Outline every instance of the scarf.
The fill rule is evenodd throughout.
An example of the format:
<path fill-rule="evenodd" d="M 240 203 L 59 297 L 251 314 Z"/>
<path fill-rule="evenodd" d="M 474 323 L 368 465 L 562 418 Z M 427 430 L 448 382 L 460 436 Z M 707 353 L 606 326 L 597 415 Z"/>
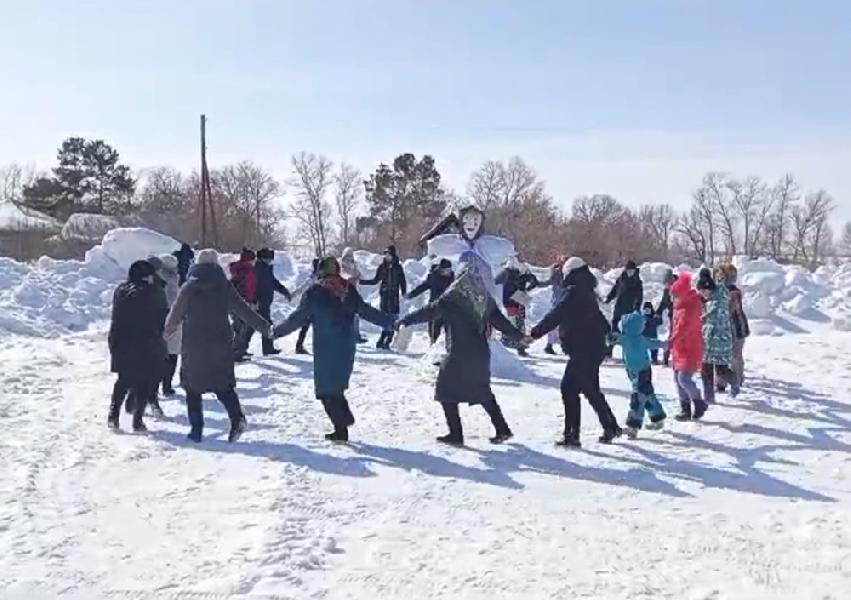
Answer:
<path fill-rule="evenodd" d="M 488 293 L 482 275 L 478 266 L 474 261 L 462 265 L 456 278 L 443 295 L 445 301 L 454 303 L 462 308 L 476 321 L 478 326 L 484 327 L 486 315 Z"/>
<path fill-rule="evenodd" d="M 333 274 L 322 277 L 319 281 L 320 285 L 331 291 L 335 296 L 341 299 L 345 296 L 349 288 L 349 283 L 342 277 L 338 274 Z"/>

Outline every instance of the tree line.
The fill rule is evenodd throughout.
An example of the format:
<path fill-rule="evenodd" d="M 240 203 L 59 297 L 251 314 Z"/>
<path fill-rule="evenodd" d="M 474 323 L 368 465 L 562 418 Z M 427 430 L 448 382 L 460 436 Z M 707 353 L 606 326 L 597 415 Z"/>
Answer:
<path fill-rule="evenodd" d="M 559 207 L 534 169 L 518 156 L 507 161 L 488 161 L 472 173 L 463 195 L 445 188 L 434 157 L 404 153 L 365 176 L 346 162 L 336 165 L 324 155 L 303 152 L 290 157 L 290 177 L 279 182 L 268 170 L 248 160 L 209 171 L 220 247 L 232 251 L 244 246 L 302 247 L 308 254 L 323 255 L 349 245 L 375 250 L 393 242 L 404 256 L 421 255 L 420 235 L 445 214 L 472 202 L 486 212 L 488 232 L 512 238 L 526 261 L 546 265 L 559 254 L 578 254 L 600 267 L 617 265 L 629 258 L 639 261 L 687 262 L 709 264 L 733 255 L 762 256 L 815 268 L 825 256 L 836 253 L 851 254 L 851 222 L 836 237 L 829 222 L 836 204 L 824 189 L 806 193 L 791 174 L 771 184 L 756 176 L 739 179 L 719 172 L 708 173 L 693 193 L 690 209 L 680 213 L 667 203 L 649 204 L 633 210 L 606 193 L 576 198 L 567 212 Z M 0 169 L 0 201 L 14 202 L 62 220 L 79 211 L 133 219 L 182 240 L 195 241 L 199 226 L 200 175 L 164 166 L 134 172 L 120 161 L 119 153 L 105 141 L 72 137 L 63 141 L 57 153 L 57 165 L 47 174 L 13 164 Z"/>

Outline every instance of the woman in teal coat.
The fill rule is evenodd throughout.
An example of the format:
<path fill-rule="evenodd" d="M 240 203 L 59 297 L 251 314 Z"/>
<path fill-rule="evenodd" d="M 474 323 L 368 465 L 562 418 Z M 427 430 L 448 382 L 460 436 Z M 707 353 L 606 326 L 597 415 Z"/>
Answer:
<path fill-rule="evenodd" d="M 345 396 L 353 369 L 356 345 L 355 317 L 359 316 L 385 329 L 391 329 L 396 319 L 375 309 L 364 301 L 354 286 L 340 275 L 340 265 L 335 257 L 320 260 L 317 271 L 317 281 L 304 294 L 297 309 L 290 314 L 288 318 L 274 329 L 274 337 L 283 337 L 308 324 L 312 324 L 313 338 L 315 395 L 322 403 L 335 431 L 326 435 L 326 439 L 333 441 L 348 441 L 348 429 L 355 421 Z"/>

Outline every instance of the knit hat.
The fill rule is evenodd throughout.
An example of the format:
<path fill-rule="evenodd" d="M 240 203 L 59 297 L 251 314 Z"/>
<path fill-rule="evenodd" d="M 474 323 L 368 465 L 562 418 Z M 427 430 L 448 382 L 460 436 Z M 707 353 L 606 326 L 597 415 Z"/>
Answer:
<path fill-rule="evenodd" d="M 199 252 L 196 259 L 197 264 L 219 264 L 219 256 L 217 251 L 213 249 L 204 249 Z"/>
<path fill-rule="evenodd" d="M 716 285 L 711 272 L 708 268 L 704 268 L 700 270 L 697 284 L 696 286 L 698 290 L 715 290 Z"/>
<path fill-rule="evenodd" d="M 240 260 L 246 261 L 250 260 L 254 260 L 256 257 L 256 253 L 252 249 L 247 247 L 243 247 L 240 256 Z"/>
<path fill-rule="evenodd" d="M 340 265 L 336 257 L 330 256 L 320 260 L 317 267 L 317 274 L 320 278 L 335 275 L 339 275 L 341 270 Z"/>
<path fill-rule="evenodd" d="M 627 270 L 633 270 L 637 269 L 637 265 L 634 260 L 629 259 L 626 263 L 625 268 Z"/>
<path fill-rule="evenodd" d="M 450 269 L 452 268 L 452 264 L 449 260 L 444 258 L 439 261 L 438 265 L 438 269 Z"/>
<path fill-rule="evenodd" d="M 161 269 L 172 270 L 176 270 L 178 267 L 178 261 L 177 257 L 171 254 L 164 254 L 157 257 L 162 265 Z"/>
<path fill-rule="evenodd" d="M 139 283 L 146 277 L 151 276 L 155 274 L 155 269 L 153 265 L 146 260 L 139 260 L 131 264 L 128 273 L 128 281 Z"/>
<path fill-rule="evenodd" d="M 153 267 L 155 271 L 160 271 L 163 267 L 163 263 L 161 259 L 157 256 L 150 256 L 145 260 Z"/>
<path fill-rule="evenodd" d="M 263 248 L 258 251 L 256 255 L 259 260 L 267 259 L 274 260 L 275 254 L 274 250 L 267 248 Z"/>
<path fill-rule="evenodd" d="M 399 255 L 397 255 L 397 250 L 395 246 L 391 244 L 385 249 L 385 253 L 395 258 Z"/>
<path fill-rule="evenodd" d="M 643 310 L 646 311 L 648 310 L 649 308 L 652 313 L 654 310 L 653 305 L 652 303 L 648 301 L 649 302 L 644 302 L 643 306 Z"/>
<path fill-rule="evenodd" d="M 587 264 L 582 258 L 573 256 L 569 258 L 565 261 L 563 266 L 562 271 L 563 276 L 567 277 L 571 272 L 575 270 L 586 266 Z"/>

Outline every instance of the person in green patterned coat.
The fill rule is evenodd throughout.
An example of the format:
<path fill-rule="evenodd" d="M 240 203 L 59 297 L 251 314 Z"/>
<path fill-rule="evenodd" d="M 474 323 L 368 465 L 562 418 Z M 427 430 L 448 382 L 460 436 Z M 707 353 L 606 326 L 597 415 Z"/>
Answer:
<path fill-rule="evenodd" d="M 731 396 L 735 397 L 739 392 L 738 379 L 730 368 L 733 352 L 733 333 L 730 315 L 728 291 L 724 285 L 718 285 L 713 278 L 710 269 L 702 269 L 699 275 L 697 288 L 704 300 L 702 332 L 703 336 L 703 361 L 701 375 L 704 391 L 704 399 L 709 403 L 715 403 L 715 375 L 730 386 Z"/>

